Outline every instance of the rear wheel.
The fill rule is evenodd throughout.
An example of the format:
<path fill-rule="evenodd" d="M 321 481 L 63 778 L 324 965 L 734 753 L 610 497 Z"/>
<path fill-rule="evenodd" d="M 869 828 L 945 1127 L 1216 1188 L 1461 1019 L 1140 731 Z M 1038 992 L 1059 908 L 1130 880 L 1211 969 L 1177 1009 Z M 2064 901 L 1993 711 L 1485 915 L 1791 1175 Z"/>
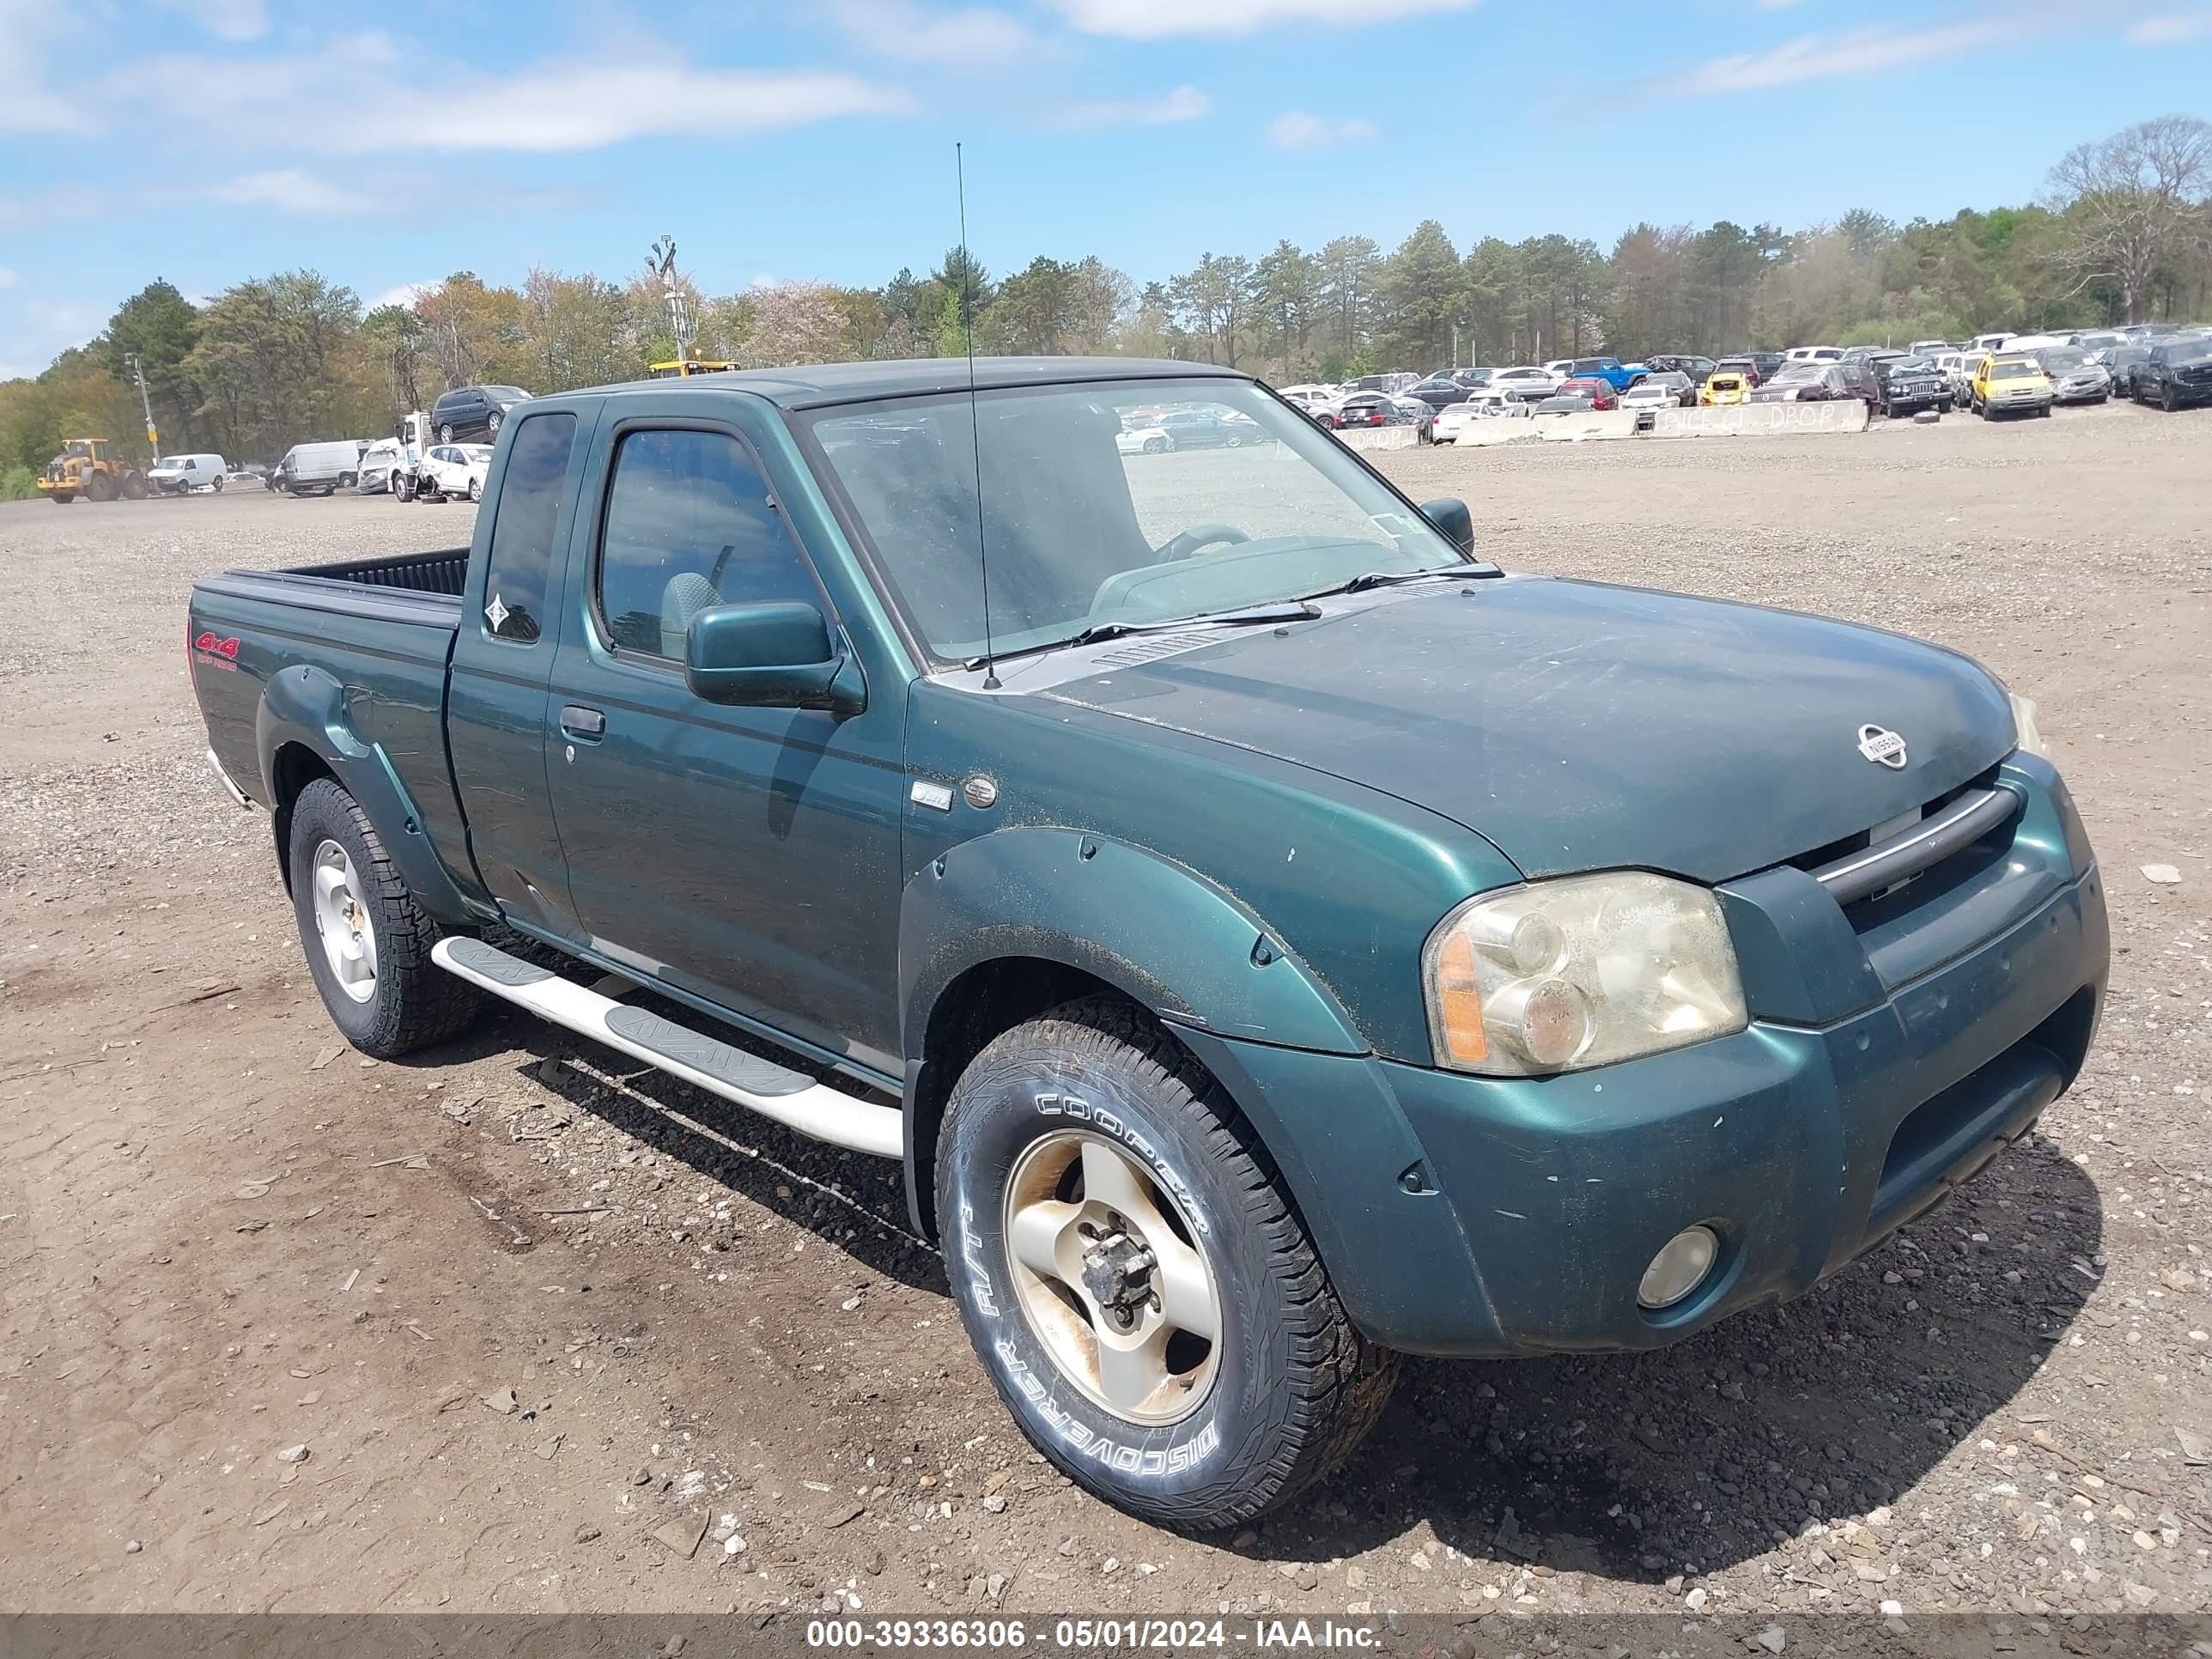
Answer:
<path fill-rule="evenodd" d="M 106 473 L 94 472 L 85 478 L 83 493 L 88 501 L 95 502 L 105 502 L 113 499 L 115 493 L 114 482 Z"/>
<path fill-rule="evenodd" d="M 1047 1459 L 1103 1499 L 1147 1521 L 1194 1530 L 1235 1526 L 1285 1501 L 1349 1456 L 1382 1410 L 1398 1371 L 1397 1356 L 1368 1344 L 1352 1328 L 1265 1151 L 1218 1084 L 1157 1023 L 1117 999 L 1079 1001 L 1004 1034 L 983 1049 L 956 1085 L 939 1139 L 936 1182 L 954 1296 L 970 1337 L 1007 1407 Z"/>
<path fill-rule="evenodd" d="M 467 493 L 467 498 L 472 504 L 480 503 L 483 497 L 483 479 L 472 476 L 470 480 Z"/>
<path fill-rule="evenodd" d="M 439 428 L 440 443 L 448 445 L 453 443 L 454 433 L 453 426 L 449 423 L 444 423 Z"/>
<path fill-rule="evenodd" d="M 326 777 L 309 783 L 292 808 L 288 854 L 296 920 L 313 978 L 333 1022 L 353 1046 L 377 1058 L 393 1058 L 468 1030 L 482 1012 L 483 996 L 476 988 L 434 966 L 430 952 L 442 933 L 416 902 L 364 811 L 341 786 Z"/>

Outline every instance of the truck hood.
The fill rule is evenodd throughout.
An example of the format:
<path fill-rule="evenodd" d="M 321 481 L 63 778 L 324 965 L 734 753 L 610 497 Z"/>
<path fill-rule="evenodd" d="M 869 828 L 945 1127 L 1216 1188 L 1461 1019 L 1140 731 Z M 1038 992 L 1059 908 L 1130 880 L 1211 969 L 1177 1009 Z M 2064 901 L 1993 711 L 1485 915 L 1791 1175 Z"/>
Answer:
<path fill-rule="evenodd" d="M 1898 635 L 1795 613 L 1605 585 L 1517 577 L 1425 586 L 1302 625 L 1206 635 L 1206 645 L 1149 660 L 1125 646 L 1046 696 L 1299 763 L 1428 808 L 1486 837 L 1529 878 L 1634 866 L 1711 883 L 1786 860 L 1861 832 L 1969 781 L 2014 746 L 2014 719 L 2003 689 L 1969 659 Z M 1867 725 L 1902 737 L 1906 763 L 1899 769 L 1867 758 L 1859 744 Z"/>

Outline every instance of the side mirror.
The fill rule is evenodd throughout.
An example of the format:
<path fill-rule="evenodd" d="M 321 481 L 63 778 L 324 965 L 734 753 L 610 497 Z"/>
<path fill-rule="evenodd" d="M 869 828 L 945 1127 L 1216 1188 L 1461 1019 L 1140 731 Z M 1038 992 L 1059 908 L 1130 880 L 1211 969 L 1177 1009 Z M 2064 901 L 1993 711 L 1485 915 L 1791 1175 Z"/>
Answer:
<path fill-rule="evenodd" d="M 857 665 L 839 648 L 826 618 L 814 605 L 793 601 L 714 605 L 691 617 L 685 631 L 686 681 L 694 694 L 708 702 L 733 706 L 827 708 L 841 717 L 859 713 L 865 705 L 865 688 Z"/>
<path fill-rule="evenodd" d="M 1463 552 L 1471 553 L 1474 544 L 1474 529 L 1470 511 L 1464 501 L 1457 498 L 1440 498 L 1423 503 L 1419 511 L 1433 526 Z"/>

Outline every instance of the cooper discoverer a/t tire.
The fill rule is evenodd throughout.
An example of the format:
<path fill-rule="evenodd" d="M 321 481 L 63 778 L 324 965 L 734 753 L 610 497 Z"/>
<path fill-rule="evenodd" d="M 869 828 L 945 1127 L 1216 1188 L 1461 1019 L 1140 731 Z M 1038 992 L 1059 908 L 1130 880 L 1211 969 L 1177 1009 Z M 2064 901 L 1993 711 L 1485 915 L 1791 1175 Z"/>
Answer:
<path fill-rule="evenodd" d="M 326 777 L 308 783 L 293 805 L 287 851 L 293 900 L 303 949 L 318 990 L 334 1024 L 353 1046 L 374 1057 L 391 1059 L 459 1034 L 475 1024 L 484 1004 L 478 988 L 435 966 L 430 955 L 442 932 L 416 902 L 368 816 L 342 786 Z"/>
<path fill-rule="evenodd" d="M 1342 1462 L 1366 1434 L 1390 1395 L 1400 1359 L 1353 1330 L 1265 1149 L 1218 1084 L 1146 1013 L 1109 996 L 1078 1001 L 1005 1033 L 984 1048 L 955 1085 L 939 1136 L 935 1182 L 948 1277 L 969 1335 L 1007 1407 L 1046 1458 L 1103 1500 L 1149 1522 L 1193 1531 L 1235 1526 L 1279 1504 Z"/>

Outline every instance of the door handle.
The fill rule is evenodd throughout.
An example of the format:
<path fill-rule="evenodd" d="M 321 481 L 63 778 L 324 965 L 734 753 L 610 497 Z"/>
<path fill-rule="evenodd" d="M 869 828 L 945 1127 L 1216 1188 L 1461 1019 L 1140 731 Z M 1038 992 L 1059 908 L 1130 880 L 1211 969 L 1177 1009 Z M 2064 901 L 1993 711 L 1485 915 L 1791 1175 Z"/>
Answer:
<path fill-rule="evenodd" d="M 605 714 L 601 710 L 580 705 L 570 704 L 563 707 L 560 718 L 561 729 L 567 737 L 578 741 L 597 742 L 604 737 L 606 725 Z"/>

